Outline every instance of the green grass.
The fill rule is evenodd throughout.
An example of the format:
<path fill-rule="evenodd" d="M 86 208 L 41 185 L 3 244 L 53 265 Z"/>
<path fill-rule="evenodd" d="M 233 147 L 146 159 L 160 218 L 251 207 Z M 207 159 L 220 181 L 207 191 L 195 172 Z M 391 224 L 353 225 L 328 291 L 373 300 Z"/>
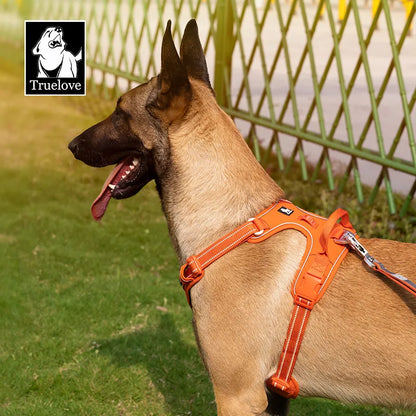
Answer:
<path fill-rule="evenodd" d="M 46 97 L 23 97 L 23 74 L 19 68 L 0 60 L 0 148 L 3 156 L 0 171 L 0 415 L 22 416 L 97 415 L 215 415 L 215 405 L 211 386 L 199 357 L 192 330 L 190 311 L 178 282 L 178 264 L 170 244 L 166 226 L 154 185 L 149 185 L 136 197 L 118 202 L 112 201 L 103 223 L 94 223 L 89 212 L 89 206 L 99 190 L 108 170 L 90 168 L 74 160 L 66 147 L 70 139 L 98 119 L 78 110 L 78 106 L 92 101 Z M 370 407 L 353 406 L 317 399 L 297 399 L 292 404 L 292 415 L 309 416 L 336 415 L 342 416 L 357 415 L 379 416 L 411 414 Z M 324 207 L 331 208 L 336 198 L 322 188 L 282 178 L 282 182 L 294 201 L 312 210 L 307 195 L 319 195 Z M 382 218 L 374 217 L 374 224 L 388 234 L 392 228 L 383 211 Z M 405 229 L 412 224 L 410 218 L 400 230 L 401 239 L 414 239 Z M 360 207 L 351 202 L 350 207 L 360 216 Z"/>

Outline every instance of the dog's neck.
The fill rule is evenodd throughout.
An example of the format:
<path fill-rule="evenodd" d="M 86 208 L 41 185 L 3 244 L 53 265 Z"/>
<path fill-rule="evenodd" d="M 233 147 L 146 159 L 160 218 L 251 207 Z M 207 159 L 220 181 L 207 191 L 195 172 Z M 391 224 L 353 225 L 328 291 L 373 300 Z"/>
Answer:
<path fill-rule="evenodd" d="M 209 89 L 199 82 L 192 80 L 193 92 L 193 99 L 185 117 L 181 124 L 170 128 L 169 134 L 171 150 L 171 161 L 166 176 L 160 180 L 162 203 L 172 240 L 181 261 L 198 252 L 221 236 L 283 196 L 283 192 L 259 164 L 231 119 L 219 107 Z"/>

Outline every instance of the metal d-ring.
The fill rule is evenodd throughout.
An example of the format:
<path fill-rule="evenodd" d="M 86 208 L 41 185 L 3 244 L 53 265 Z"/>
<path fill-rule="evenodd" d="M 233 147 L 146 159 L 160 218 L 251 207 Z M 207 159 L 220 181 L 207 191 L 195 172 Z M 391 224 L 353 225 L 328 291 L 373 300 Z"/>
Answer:
<path fill-rule="evenodd" d="M 265 230 L 263 229 L 261 230 L 260 230 L 256 232 L 254 232 L 254 236 L 259 236 L 263 234 Z M 255 222 L 254 223 L 255 219 L 254 217 L 247 219 L 248 222 L 252 222 L 253 224 L 257 226 Z"/>

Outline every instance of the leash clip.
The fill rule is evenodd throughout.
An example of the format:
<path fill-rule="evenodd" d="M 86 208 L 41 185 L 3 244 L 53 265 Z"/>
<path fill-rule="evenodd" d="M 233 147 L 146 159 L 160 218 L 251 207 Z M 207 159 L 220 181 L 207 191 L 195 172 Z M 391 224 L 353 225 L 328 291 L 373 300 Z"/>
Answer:
<path fill-rule="evenodd" d="M 359 243 L 359 242 L 353 233 L 347 230 L 345 230 L 339 239 L 334 239 L 335 243 L 347 245 L 351 248 L 358 254 L 361 256 L 367 265 L 373 268 L 375 264 L 374 262 L 375 258 L 371 256 L 363 245 Z"/>
<path fill-rule="evenodd" d="M 361 256 L 366 264 L 373 270 L 384 275 L 414 295 L 416 295 L 416 284 L 409 279 L 397 273 L 392 272 L 386 269 L 384 265 L 368 253 L 368 251 L 362 246 L 351 232 L 345 230 L 340 239 L 334 240 L 336 243 L 349 245 L 355 252 Z"/>

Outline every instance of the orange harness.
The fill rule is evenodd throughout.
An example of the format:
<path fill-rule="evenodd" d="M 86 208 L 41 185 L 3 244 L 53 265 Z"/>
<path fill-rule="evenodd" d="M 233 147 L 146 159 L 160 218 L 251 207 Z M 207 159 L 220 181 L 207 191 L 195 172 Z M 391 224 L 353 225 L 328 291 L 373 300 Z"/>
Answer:
<path fill-rule="evenodd" d="M 363 246 L 358 242 L 356 232 L 349 221 L 348 212 L 338 208 L 328 219 L 298 208 L 290 202 L 285 200 L 281 200 L 266 209 L 214 243 L 197 255 L 191 256 L 181 268 L 180 279 L 186 294 L 188 302 L 191 307 L 190 290 L 195 284 L 202 279 L 206 267 L 219 258 L 244 242 L 253 243 L 259 243 L 279 232 L 288 229 L 294 229 L 305 235 L 307 241 L 306 248 L 293 282 L 291 291 L 294 301 L 294 307 L 286 338 L 280 358 L 277 370 L 266 382 L 269 389 L 287 398 L 295 398 L 300 390 L 298 384 L 292 376 L 293 371 L 311 310 L 323 295 L 331 282 L 343 259 L 351 248 L 361 255 L 367 264 L 375 270 L 395 281 L 410 292 L 416 295 L 416 285 L 400 275 L 390 272 L 380 263 L 370 256 Z"/>

